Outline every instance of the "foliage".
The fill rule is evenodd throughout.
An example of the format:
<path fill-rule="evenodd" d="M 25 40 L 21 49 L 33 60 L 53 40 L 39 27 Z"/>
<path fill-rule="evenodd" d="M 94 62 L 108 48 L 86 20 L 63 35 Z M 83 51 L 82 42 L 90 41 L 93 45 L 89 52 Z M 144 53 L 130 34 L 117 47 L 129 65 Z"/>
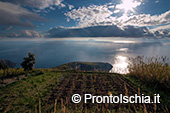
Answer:
<path fill-rule="evenodd" d="M 28 53 L 28 57 L 25 57 L 23 63 L 22 61 L 21 65 L 24 69 L 25 71 L 29 70 L 33 70 L 35 62 L 35 55 L 31 53 Z"/>
<path fill-rule="evenodd" d="M 169 88 L 170 88 L 170 67 L 168 65 L 169 59 L 165 57 L 152 57 L 150 58 L 142 56 L 139 56 L 135 58 L 130 58 L 130 63 L 128 67 L 129 71 L 131 76 L 135 77 L 145 82 L 145 83 L 149 83 L 149 84 L 151 83 L 155 85 L 164 88 L 162 87 Z"/>

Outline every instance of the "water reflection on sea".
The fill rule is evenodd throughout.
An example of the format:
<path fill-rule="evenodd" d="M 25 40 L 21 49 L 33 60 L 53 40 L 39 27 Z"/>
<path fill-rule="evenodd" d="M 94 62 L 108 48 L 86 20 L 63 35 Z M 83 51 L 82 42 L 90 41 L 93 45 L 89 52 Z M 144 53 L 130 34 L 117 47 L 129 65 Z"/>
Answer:
<path fill-rule="evenodd" d="M 66 63 L 76 61 L 99 62 L 107 62 L 113 65 L 113 69 L 110 71 L 112 72 L 127 73 L 128 59 L 130 57 L 134 57 L 139 55 L 143 55 L 148 57 L 151 56 L 155 56 L 157 55 L 170 57 L 170 51 L 169 53 L 170 43 L 170 39 L 162 38 L 163 39 L 147 38 L 117 38 L 113 37 L 109 38 L 102 37 L 98 38 L 64 38 L 42 39 L 1 39 L 0 42 L 0 59 L 7 59 L 12 61 L 16 63 L 17 67 L 21 67 L 20 64 L 25 56 L 26 56 L 28 52 L 31 52 L 35 54 L 36 59 L 36 63 L 35 67 L 38 68 L 49 68 L 57 66 Z"/>

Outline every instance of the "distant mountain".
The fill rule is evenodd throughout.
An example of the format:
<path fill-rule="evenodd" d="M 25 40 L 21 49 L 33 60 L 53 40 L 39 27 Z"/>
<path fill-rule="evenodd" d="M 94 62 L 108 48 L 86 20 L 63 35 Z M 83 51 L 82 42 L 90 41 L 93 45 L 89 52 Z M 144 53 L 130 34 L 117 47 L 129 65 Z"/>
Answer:
<path fill-rule="evenodd" d="M 55 68 L 62 70 L 74 70 L 89 71 L 105 71 L 109 72 L 112 68 L 112 65 L 108 63 L 96 62 L 72 62 L 70 63 L 64 64 L 57 67 Z"/>
<path fill-rule="evenodd" d="M 8 60 L 0 60 L 0 69 L 13 68 L 14 68 L 16 64 Z"/>
<path fill-rule="evenodd" d="M 50 29 L 47 33 L 48 33 L 48 37 L 151 37 L 155 35 L 146 27 L 141 27 L 129 26 L 125 26 L 121 28 L 115 25 L 111 25 L 109 26 L 95 26 L 83 28 L 70 28 L 58 27 Z"/>

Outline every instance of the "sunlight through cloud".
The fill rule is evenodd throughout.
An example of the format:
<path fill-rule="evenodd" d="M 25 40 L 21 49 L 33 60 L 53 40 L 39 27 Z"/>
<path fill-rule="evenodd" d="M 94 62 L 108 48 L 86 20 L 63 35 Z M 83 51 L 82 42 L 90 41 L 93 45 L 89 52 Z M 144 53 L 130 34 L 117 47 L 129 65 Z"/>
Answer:
<path fill-rule="evenodd" d="M 128 11 L 134 11 L 132 10 L 141 4 L 141 2 L 139 2 L 132 0 L 122 0 L 122 4 L 119 4 L 115 7 L 119 9 L 124 9 L 125 13 L 126 15 Z"/>

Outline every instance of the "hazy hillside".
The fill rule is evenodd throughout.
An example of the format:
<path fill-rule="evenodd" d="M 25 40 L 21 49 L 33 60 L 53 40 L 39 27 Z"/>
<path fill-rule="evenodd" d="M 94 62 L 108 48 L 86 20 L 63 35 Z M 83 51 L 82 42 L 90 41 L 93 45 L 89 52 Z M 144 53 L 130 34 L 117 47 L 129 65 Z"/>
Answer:
<path fill-rule="evenodd" d="M 8 60 L 0 60 L 0 69 L 9 68 L 14 68 L 16 64 Z"/>
<path fill-rule="evenodd" d="M 73 70 L 88 71 L 105 71 L 109 72 L 112 68 L 112 65 L 108 63 L 96 62 L 72 62 L 70 63 L 64 64 L 57 67 L 55 68 L 62 70 Z"/>

